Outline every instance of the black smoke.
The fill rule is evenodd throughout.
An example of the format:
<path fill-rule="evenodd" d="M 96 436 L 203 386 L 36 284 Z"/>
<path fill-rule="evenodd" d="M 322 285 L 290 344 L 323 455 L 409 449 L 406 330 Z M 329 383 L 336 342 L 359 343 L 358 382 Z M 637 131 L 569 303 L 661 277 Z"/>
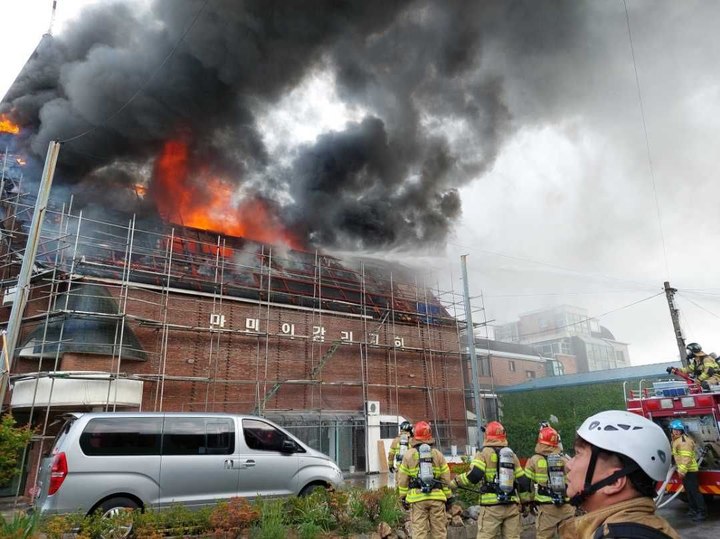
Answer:
<path fill-rule="evenodd" d="M 193 162 L 210 162 L 219 173 L 243 183 L 251 179 L 264 196 L 281 204 L 286 222 L 316 244 L 346 248 L 442 244 L 462 210 L 458 189 L 489 170 L 506 139 L 520 126 L 507 102 L 502 50 L 513 67 L 517 58 L 544 58 L 571 47 L 582 33 L 583 9 L 574 1 L 553 2 L 540 9 L 535 1 L 419 0 L 356 1 L 352 0 L 253 0 L 155 0 L 152 4 L 105 1 L 85 11 L 78 21 L 57 37 L 45 37 L 0 106 L 25 128 L 22 140 L 26 150 L 42 159 L 50 140 L 69 140 L 63 147 L 57 181 L 93 194 L 85 199 L 110 206 L 120 199 L 123 211 L 133 205 L 133 198 L 112 196 L 112 192 L 138 180 L 135 174 L 147 169 L 165 141 L 180 135 L 192 141 Z M 276 103 L 307 76 L 320 69 L 331 69 L 341 98 L 368 111 L 366 118 L 339 131 L 322 134 L 314 143 L 295 150 L 286 167 L 272 163 L 257 122 L 258 104 Z M 539 79 L 528 85 L 552 93 L 553 82 Z M 118 114 L 114 114 L 142 87 L 141 93 Z M 179 39 L 199 12 L 196 21 L 183 40 Z"/>

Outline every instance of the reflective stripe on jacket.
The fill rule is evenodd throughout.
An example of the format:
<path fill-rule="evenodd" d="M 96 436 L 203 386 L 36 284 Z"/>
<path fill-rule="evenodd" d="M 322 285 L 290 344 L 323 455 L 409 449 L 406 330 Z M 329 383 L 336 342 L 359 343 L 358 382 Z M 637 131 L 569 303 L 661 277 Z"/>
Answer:
<path fill-rule="evenodd" d="M 694 375 L 698 381 L 702 382 L 712 378 L 711 382 L 716 382 L 720 376 L 720 367 L 717 362 L 712 356 L 702 353 L 702 355 L 695 355 L 688 367 L 683 367 L 679 369 L 681 372 Z M 709 369 L 714 369 L 714 374 L 710 375 Z"/>
<path fill-rule="evenodd" d="M 420 469 L 419 454 L 416 446 L 407 451 L 398 469 L 397 483 L 400 497 L 410 503 L 414 503 L 426 500 L 436 500 L 444 502 L 452 496 L 449 486 L 451 480 L 450 469 L 443 455 L 436 449 L 432 447 L 432 461 L 433 477 L 440 482 L 428 493 L 423 493 L 420 488 L 410 487 L 412 480 L 418 477 Z"/>
<path fill-rule="evenodd" d="M 696 444 L 692 438 L 683 434 L 672 441 L 672 453 L 679 473 L 684 474 L 691 472 L 697 472 L 699 468 L 696 458 L 695 447 Z"/>
<path fill-rule="evenodd" d="M 476 453 L 471 463 L 470 470 L 456 477 L 455 481 L 458 485 L 467 486 L 472 485 L 473 481 L 469 477 L 472 473 L 474 467 L 482 473 L 482 488 L 485 492 L 480 495 L 479 502 L 482 505 L 496 505 L 500 503 L 497 493 L 494 491 L 495 481 L 498 469 L 498 455 L 493 446 L 484 446 L 482 450 Z M 514 457 L 514 477 L 516 481 L 520 478 L 526 476 L 516 455 Z M 520 500 L 514 492 L 510 498 L 513 503 L 520 503 Z M 521 496 L 524 502 L 528 496 L 528 493 L 521 492 Z"/>

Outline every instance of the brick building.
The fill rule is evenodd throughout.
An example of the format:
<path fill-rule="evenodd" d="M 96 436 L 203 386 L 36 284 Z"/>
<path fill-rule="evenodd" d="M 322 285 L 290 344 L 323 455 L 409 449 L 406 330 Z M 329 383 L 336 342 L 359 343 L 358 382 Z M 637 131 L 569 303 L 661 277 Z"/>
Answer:
<path fill-rule="evenodd" d="M 573 355 L 554 358 L 541 355 L 531 346 L 514 343 L 509 343 L 487 339 L 475 338 L 476 353 L 482 365 L 483 374 L 488 375 L 496 387 L 504 387 L 522 383 L 536 379 L 575 373 L 577 370 Z"/>
<path fill-rule="evenodd" d="M 379 458 L 376 440 L 396 430 L 398 419 L 430 419 L 441 447 L 467 444 L 467 361 L 459 346 L 457 323 L 431 291 L 403 268 L 368 260 L 339 260 L 328 255 L 268 245 L 197 229 L 171 225 L 156 218 L 123 226 L 51 208 L 46 217 L 21 331 L 11 362 L 11 387 L 6 403 L 18 420 L 33 423 L 38 434 L 27 469 L 31 486 L 38 460 L 54 433 L 53 419 L 67 411 L 132 410 L 155 411 L 216 411 L 259 414 L 275 420 L 318 449 L 330 454 L 344 470 L 377 471 Z M 29 218 L 21 219 L 18 207 L 32 208 L 32 200 L 6 182 L 2 200 L 3 320 L 8 320 L 16 292 L 14 284 L 25 245 Z"/>

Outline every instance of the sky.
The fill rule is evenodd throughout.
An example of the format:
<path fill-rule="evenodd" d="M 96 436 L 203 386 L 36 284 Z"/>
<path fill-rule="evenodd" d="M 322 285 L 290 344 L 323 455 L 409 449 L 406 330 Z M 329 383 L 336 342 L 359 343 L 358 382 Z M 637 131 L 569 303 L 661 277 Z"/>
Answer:
<path fill-rule="evenodd" d="M 271 194 L 295 219 L 310 218 L 307 235 L 339 253 L 355 252 L 398 260 L 423 269 L 446 290 L 460 291 L 460 255 L 466 253 L 476 322 L 507 323 L 523 313 L 560 304 L 580 305 L 629 346 L 634 365 L 672 360 L 678 356 L 662 283 L 668 279 L 678 291 L 677 301 L 686 338 L 720 353 L 720 284 L 717 277 L 717 201 L 720 195 L 714 144 L 720 134 L 720 73 L 715 67 L 720 46 L 720 5 L 703 1 L 639 0 L 596 2 L 487 2 L 483 8 L 457 2 L 386 2 L 382 10 L 288 14 L 298 27 L 252 40 L 227 28 L 247 23 L 240 13 L 218 18 L 223 3 L 211 0 L 176 53 L 141 97 L 118 118 L 113 141 L 125 152 L 107 159 L 111 165 L 148 158 L 126 141 L 131 136 L 153 142 L 168 134 L 158 126 L 169 123 L 173 107 L 156 114 L 152 101 L 195 104 L 204 117 L 215 110 L 197 94 L 180 96 L 162 88 L 165 79 L 177 86 L 194 85 L 220 105 L 229 103 L 234 113 L 198 126 L 226 167 L 243 175 L 242 186 Z M 97 1 L 59 0 L 53 35 L 69 44 L 60 77 L 68 99 L 42 110 L 42 123 L 29 147 L 41 149 L 63 126 L 97 122 L 152 75 L 199 9 L 201 2 L 162 2 L 152 17 L 142 15 L 149 5 L 103 19 L 82 19 L 82 8 Z M 8 46 L 0 58 L 0 95 L 4 95 L 49 25 L 51 0 L 27 0 L 3 6 Z M 67 162 L 66 174 L 98 178 L 81 156 L 98 154 L 92 142 L 81 141 Z M 113 24 L 117 35 L 96 37 L 108 47 L 85 45 L 74 31 Z M 238 51 L 268 46 L 267 63 Z M 329 163 L 350 163 L 326 177 Z M 246 24 L 250 34 L 261 35 L 263 25 Z M 235 151 L 228 153 L 223 138 L 229 131 Z M 303 21 L 319 33 L 296 31 Z M 196 74 L 211 69 L 217 82 Z M 168 32 L 158 31 L 157 20 L 165 21 Z M 311 211 L 337 204 L 337 211 Z M 254 22 L 266 15 L 259 9 Z"/>

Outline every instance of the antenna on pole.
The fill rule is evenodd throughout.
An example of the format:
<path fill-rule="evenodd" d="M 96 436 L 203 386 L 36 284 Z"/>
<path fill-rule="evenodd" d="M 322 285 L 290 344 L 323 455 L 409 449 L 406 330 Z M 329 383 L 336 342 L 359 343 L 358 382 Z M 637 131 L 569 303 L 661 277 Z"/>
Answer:
<path fill-rule="evenodd" d="M 47 35 L 52 35 L 56 16 L 57 0 L 53 0 L 52 10 L 49 27 L 47 33 Z"/>

